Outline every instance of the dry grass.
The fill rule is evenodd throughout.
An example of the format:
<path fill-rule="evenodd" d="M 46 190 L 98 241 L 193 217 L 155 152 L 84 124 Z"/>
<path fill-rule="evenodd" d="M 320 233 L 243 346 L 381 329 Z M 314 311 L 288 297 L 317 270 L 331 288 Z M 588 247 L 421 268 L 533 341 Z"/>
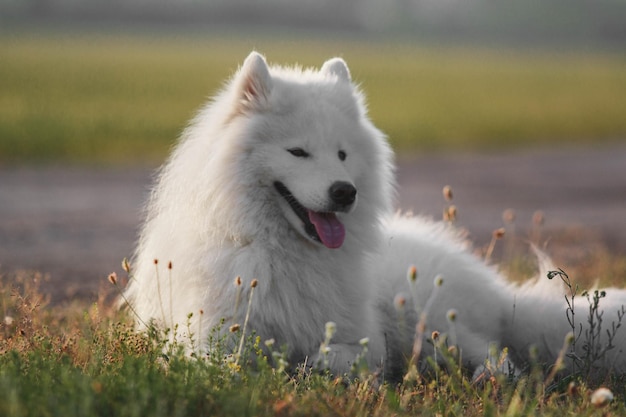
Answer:
<path fill-rule="evenodd" d="M 91 303 L 81 301 L 50 307 L 40 289 L 44 279 L 40 273 L 17 273 L 10 282 L 3 276 L 0 286 L 2 323 L 0 333 L 0 414 L 6 416 L 49 415 L 79 416 L 102 415 L 134 416 L 187 415 L 335 415 L 342 416 L 463 415 L 597 415 L 599 408 L 591 403 L 592 387 L 583 379 L 553 381 L 538 364 L 525 376 L 513 381 L 505 375 L 496 375 L 477 385 L 456 366 L 454 355 L 441 351 L 448 364 L 445 369 L 433 364 L 435 373 L 427 375 L 412 374 L 400 385 L 380 384 L 376 376 L 362 369 L 352 379 L 336 378 L 299 368 L 287 371 L 273 359 L 263 356 L 259 338 L 247 336 L 235 362 L 221 360 L 229 355 L 220 344 L 220 336 L 211 335 L 215 352 L 206 358 L 189 358 L 177 347 L 166 347 L 166 335 L 156 329 L 146 334 L 135 333 L 126 314 L 116 311 L 111 302 L 116 287 L 107 282 L 98 299 Z M 588 260 L 581 267 L 568 270 L 572 276 L 582 277 L 592 273 L 607 279 L 624 271 L 624 259 L 612 256 L 602 248 L 588 250 Z M 620 415 L 626 411 L 622 401 L 614 401 L 604 409 L 604 413 Z M 619 398 L 624 396 L 622 380 L 615 380 L 610 387 Z M 495 245 L 506 247 L 506 239 L 502 236 Z M 519 264 L 504 262 L 507 268 L 518 268 Z M 260 359 L 252 360 L 249 352 L 256 352 Z M 524 258 L 514 251 L 512 260 Z M 496 252 L 492 256 L 504 256 L 505 251 Z M 115 278 L 116 286 L 122 278 Z M 581 281 L 583 287 L 589 282 Z"/>

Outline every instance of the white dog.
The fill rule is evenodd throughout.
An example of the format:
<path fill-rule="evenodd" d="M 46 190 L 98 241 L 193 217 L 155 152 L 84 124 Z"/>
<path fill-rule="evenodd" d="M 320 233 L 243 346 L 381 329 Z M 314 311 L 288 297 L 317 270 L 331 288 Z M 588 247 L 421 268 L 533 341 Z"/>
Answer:
<path fill-rule="evenodd" d="M 561 285 L 543 278 L 533 286 L 514 287 L 472 255 L 450 225 L 417 218 L 393 216 L 393 155 L 383 134 L 368 119 L 362 94 L 352 81 L 346 63 L 338 57 L 327 61 L 319 71 L 294 68 L 269 67 L 263 57 L 253 51 L 223 91 L 197 115 L 162 170 L 147 207 L 147 215 L 134 261 L 134 276 L 125 295 L 142 321 L 154 320 L 169 328 L 178 325 L 179 341 L 190 331 L 201 341 L 223 318 L 228 325 L 245 321 L 247 298 L 253 278 L 258 282 L 252 298 L 248 326 L 264 339 L 274 338 L 278 346 L 287 345 L 290 363 L 317 363 L 326 322 L 334 322 L 337 329 L 326 351 L 326 363 L 334 373 L 344 373 L 363 348 L 359 341 L 368 337 L 368 362 L 373 369 L 383 363 L 389 373 L 399 372 L 412 354 L 417 317 L 424 317 L 421 337 L 429 339 L 433 330 L 448 334 L 448 344 L 457 345 L 464 365 L 472 371 L 484 364 L 492 344 L 510 349 L 512 362 L 523 365 L 531 345 L 537 346 L 540 360 L 553 364 L 570 329 L 565 313 L 566 306 Z M 602 301 L 604 326 L 619 322 L 617 312 L 626 301 L 625 293 L 610 288 Z M 620 331 L 612 341 L 616 347 L 605 354 L 604 370 L 626 371 L 626 357 L 620 353 L 626 339 Z M 422 343 L 422 356 L 432 354 L 432 344 Z M 416 268 L 415 280 L 407 279 L 407 269 Z M 234 284 L 236 276 L 244 281 L 240 287 Z"/>

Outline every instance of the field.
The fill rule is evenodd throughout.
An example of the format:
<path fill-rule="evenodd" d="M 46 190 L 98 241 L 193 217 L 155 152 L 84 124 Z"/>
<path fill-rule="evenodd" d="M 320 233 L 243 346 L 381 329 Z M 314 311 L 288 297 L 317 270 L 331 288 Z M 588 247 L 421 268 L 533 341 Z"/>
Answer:
<path fill-rule="evenodd" d="M 187 34 L 167 37 L 151 33 L 113 35 L 91 32 L 18 34 L 0 33 L 0 165 L 39 164 L 120 165 L 153 164 L 162 160 L 189 118 L 237 67 L 253 47 L 266 54 L 271 62 L 318 66 L 330 56 L 343 55 L 368 96 L 373 120 L 388 133 L 399 152 L 509 149 L 579 143 L 606 143 L 626 139 L 626 60 L 622 55 L 598 52 L 574 53 L 546 51 L 421 46 L 403 42 L 343 39 L 279 39 L 270 35 L 246 36 Z M 376 374 L 364 368 L 345 378 L 284 365 L 280 360 L 280 347 L 272 347 L 273 355 L 250 359 L 266 343 L 246 333 L 244 354 L 236 363 L 217 333 L 212 335 L 215 349 L 209 356 L 189 357 L 176 347 L 164 348 L 164 328 L 138 335 L 131 328 L 132 311 L 118 312 L 113 302 L 125 277 L 113 277 L 96 302 L 82 300 L 51 306 L 40 290 L 43 276 L 33 271 L 7 275 L 0 268 L 0 416 L 40 416 L 367 416 L 563 416 L 626 415 L 624 379 L 589 380 L 581 370 L 573 378 L 555 378 L 539 364 L 532 364 L 519 379 L 499 374 L 478 383 L 460 371 L 450 355 L 447 366 L 428 374 L 411 373 L 400 383 L 383 383 Z M 591 272 L 612 283 L 626 268 L 624 260 L 603 252 L 575 272 Z M 609 405 L 592 405 L 591 394 L 599 385 L 608 385 L 618 398 Z M 505 265 L 514 276 L 528 273 L 528 263 L 513 257 Z M 587 307 L 582 297 L 576 300 L 584 317 Z"/>
<path fill-rule="evenodd" d="M 549 51 L 422 46 L 401 42 L 348 39 L 280 39 L 271 36 L 185 35 L 164 37 L 157 34 L 100 35 L 90 32 L 67 35 L 53 32 L 34 34 L 1 34 L 0 42 L 0 162 L 9 163 L 56 161 L 79 163 L 131 163 L 160 161 L 192 115 L 238 66 L 250 50 L 257 49 L 266 54 L 270 62 L 318 67 L 327 58 L 339 55 L 347 60 L 353 75 L 367 93 L 372 118 L 390 137 L 395 147 L 401 151 L 498 149 L 567 143 L 623 140 L 626 135 L 626 61 L 622 55 L 606 53 L 564 53 Z"/>

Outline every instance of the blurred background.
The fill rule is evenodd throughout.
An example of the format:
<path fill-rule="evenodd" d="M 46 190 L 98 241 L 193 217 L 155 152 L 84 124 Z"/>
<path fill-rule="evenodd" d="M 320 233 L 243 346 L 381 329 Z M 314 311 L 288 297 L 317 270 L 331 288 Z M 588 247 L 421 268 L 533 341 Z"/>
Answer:
<path fill-rule="evenodd" d="M 626 0 L 531 0 L 520 2 L 489 0 L 290 0 L 0 0 L 0 273 L 9 278 L 24 268 L 43 272 L 54 300 L 92 295 L 101 281 L 131 253 L 153 171 L 163 160 L 190 118 L 236 69 L 252 48 L 264 53 L 271 63 L 319 66 L 330 57 L 343 56 L 367 96 L 371 118 L 386 133 L 399 156 L 399 207 L 440 217 L 444 203 L 440 188 L 452 184 L 460 221 L 478 246 L 488 244 L 493 229 L 503 225 L 502 212 L 508 208 L 516 210 L 518 236 L 523 241 L 538 209 L 546 218 L 545 240 L 561 235 L 564 262 L 586 262 L 589 252 L 616 255 L 622 262 L 605 275 L 624 280 L 626 237 Z"/>

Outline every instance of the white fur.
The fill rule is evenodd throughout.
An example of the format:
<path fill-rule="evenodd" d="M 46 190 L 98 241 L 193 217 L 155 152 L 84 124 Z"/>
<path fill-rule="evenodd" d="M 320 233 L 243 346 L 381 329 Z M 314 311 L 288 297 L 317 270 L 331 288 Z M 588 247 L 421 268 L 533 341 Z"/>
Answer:
<path fill-rule="evenodd" d="M 466 244 L 449 225 L 392 214 L 393 180 L 393 156 L 383 134 L 373 126 L 366 113 L 363 96 L 352 81 L 346 63 L 337 57 L 325 63 L 320 71 L 268 66 L 262 56 L 253 51 L 222 92 L 196 116 L 161 172 L 147 207 L 147 215 L 133 264 L 134 276 L 125 295 L 143 321 L 154 320 L 169 328 L 178 323 L 179 339 L 183 341 L 189 328 L 202 341 L 223 318 L 228 324 L 243 324 L 251 280 L 258 279 L 248 323 L 263 339 L 274 338 L 278 346 L 287 345 L 291 364 L 316 359 L 327 321 L 335 322 L 338 328 L 332 342 L 330 368 L 335 372 L 345 372 L 361 348 L 359 340 L 368 336 L 371 367 L 384 362 L 390 372 L 399 372 L 411 352 L 417 311 L 426 311 L 427 337 L 433 329 L 455 337 L 465 365 L 474 370 L 486 361 L 491 343 L 511 349 L 513 360 L 520 364 L 528 358 L 528 347 L 536 344 L 542 361 L 554 361 L 569 329 L 561 287 L 555 281 L 515 288 L 469 252 Z M 333 250 L 309 238 L 300 219 L 274 186 L 276 180 L 284 184 L 305 208 L 320 212 L 333 211 L 345 228 L 345 239 L 340 247 Z M 352 185 L 357 189 L 356 202 L 334 211 L 328 190 L 336 181 Z M 621 290 L 610 289 L 602 304 L 606 308 L 605 323 L 610 323 L 626 296 Z M 624 355 L 618 355 L 626 340 L 620 332 L 605 369 L 626 370 Z M 406 298 L 406 336 L 393 300 L 400 293 Z M 410 264 L 418 269 L 417 287 L 411 287 L 405 275 Z M 243 279 L 241 302 L 235 312 L 236 277 Z M 453 326 L 445 316 L 451 308 L 458 312 Z M 308 152 L 308 157 L 296 156 L 289 151 L 297 148 Z M 435 277 L 444 280 L 433 296 Z M 423 354 L 433 353 L 428 343 L 424 343 Z M 551 294 L 542 289 L 551 283 L 555 289 Z M 194 313 L 187 328 L 188 313 Z M 345 151 L 345 161 L 337 156 Z"/>

